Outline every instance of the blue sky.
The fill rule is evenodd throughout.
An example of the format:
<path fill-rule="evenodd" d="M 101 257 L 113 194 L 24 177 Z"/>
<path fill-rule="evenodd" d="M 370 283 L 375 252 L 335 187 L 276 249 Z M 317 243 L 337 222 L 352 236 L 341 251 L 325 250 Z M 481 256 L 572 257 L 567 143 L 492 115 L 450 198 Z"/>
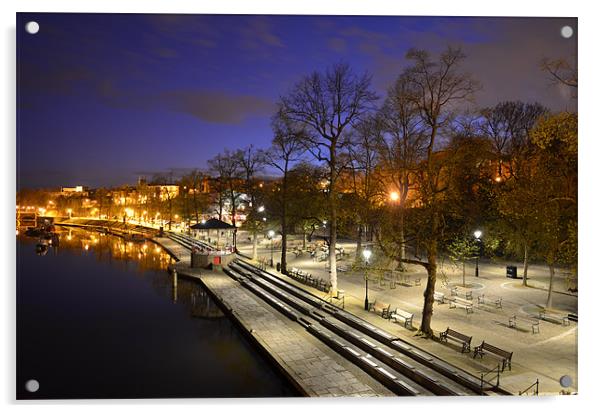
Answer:
<path fill-rule="evenodd" d="M 577 31 L 577 19 L 543 18 L 491 18 L 292 16 L 87 14 L 43 14 L 21 13 L 17 15 L 17 116 L 18 178 L 20 187 L 40 187 L 82 184 L 92 186 L 133 183 L 138 176 L 171 169 L 205 168 L 206 161 L 224 149 L 235 149 L 252 143 L 257 147 L 267 147 L 271 139 L 270 120 L 276 100 L 304 75 L 338 62 L 348 62 L 359 73 L 366 71 L 373 76 L 373 88 L 381 97 L 406 63 L 403 56 L 411 46 L 437 53 L 449 44 L 462 46 L 468 56 L 463 67 L 481 82 L 484 88 L 476 97 L 475 106 L 487 106 L 505 100 L 538 101 L 554 110 L 575 109 L 576 102 L 565 89 L 551 83 L 537 65 L 543 57 L 576 59 L 576 36 L 567 40 L 560 36 L 560 27 L 570 25 Z M 25 23 L 32 20 L 40 24 L 40 32 L 32 36 L 24 31 Z"/>

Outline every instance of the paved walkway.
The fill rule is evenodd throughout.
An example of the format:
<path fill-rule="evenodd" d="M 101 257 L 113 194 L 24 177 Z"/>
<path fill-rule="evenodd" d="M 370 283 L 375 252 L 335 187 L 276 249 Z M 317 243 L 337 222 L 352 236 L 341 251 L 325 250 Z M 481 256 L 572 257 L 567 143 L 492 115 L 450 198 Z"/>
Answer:
<path fill-rule="evenodd" d="M 153 241 L 162 246 L 168 251 L 170 252 L 172 256 L 176 258 L 179 262 L 186 263 L 189 267 L 191 258 L 190 255 L 190 250 L 184 247 L 180 244 L 167 237 L 154 237 Z"/>
<path fill-rule="evenodd" d="M 175 266 L 179 274 L 198 279 L 224 304 L 231 314 L 261 347 L 265 349 L 270 357 L 297 385 L 305 395 L 317 397 L 358 396 L 368 397 L 383 396 L 395 396 L 392 392 L 309 334 L 299 325 L 278 312 L 222 272 L 211 272 L 206 270 L 190 269 L 187 263 L 182 262 Z"/>
<path fill-rule="evenodd" d="M 484 341 L 513 352 L 512 371 L 505 371 L 502 376 L 502 386 L 517 393 L 540 379 L 540 394 L 558 394 L 562 389 L 559 383 L 560 376 L 569 375 L 573 380 L 573 387 L 567 390 L 577 391 L 577 325 L 564 326 L 544 321 L 540 321 L 540 334 L 533 334 L 529 327 L 519 330 L 508 327 L 508 318 L 513 315 L 526 316 L 545 304 L 547 296 L 547 268 L 540 266 L 531 266 L 529 283 L 537 287 L 522 287 L 522 281 L 505 278 L 505 263 L 480 263 L 480 278 L 474 277 L 474 267 L 467 267 L 466 281 L 471 284 L 476 304 L 476 296 L 482 294 L 489 298 L 502 297 L 502 310 L 489 305 L 479 307 L 470 315 L 465 310 L 449 308 L 449 304 L 435 305 L 432 326 L 435 331 L 444 331 L 448 326 L 473 337 L 473 347 Z M 339 272 L 339 288 L 346 291 L 345 309 L 397 335 L 413 341 L 419 346 L 468 371 L 475 373 L 495 367 L 496 361 L 491 356 L 476 360 L 470 355 L 460 353 L 456 347 L 414 337 L 415 331 L 411 331 L 363 310 L 365 291 L 363 273 Z M 408 271 L 412 278 L 421 277 L 421 286 L 405 287 L 398 285 L 394 290 L 388 286 L 380 287 L 376 281 L 369 281 L 369 296 L 371 300 L 375 298 L 415 314 L 414 325 L 420 324 L 426 273 L 421 267 L 409 266 Z M 289 265 L 309 271 L 315 277 L 329 278 L 325 263 L 312 261 L 307 255 L 297 258 L 291 253 L 287 258 Z M 564 290 L 554 294 L 554 307 L 566 311 L 577 312 L 577 296 Z M 455 268 L 444 265 L 443 269 L 451 284 L 461 284 L 461 273 Z M 271 270 L 275 274 L 281 276 L 321 297 L 326 295 Z M 250 245 L 239 242 L 239 248 L 248 255 L 252 249 Z M 435 289 L 450 296 L 450 291 L 439 282 Z M 266 244 L 259 250 L 261 256 L 269 256 L 270 252 Z M 344 248 L 354 256 L 354 244 L 346 244 Z M 562 290 L 564 285 L 560 282 L 555 285 L 555 290 Z M 275 253 L 275 262 L 279 261 L 279 255 Z"/>

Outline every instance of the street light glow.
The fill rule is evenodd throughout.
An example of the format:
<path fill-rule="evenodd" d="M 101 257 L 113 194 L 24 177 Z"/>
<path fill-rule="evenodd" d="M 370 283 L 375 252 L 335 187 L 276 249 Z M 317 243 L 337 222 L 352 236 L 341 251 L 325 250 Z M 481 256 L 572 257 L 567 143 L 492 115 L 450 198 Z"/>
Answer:
<path fill-rule="evenodd" d="M 398 192 L 394 191 L 390 192 L 389 196 L 392 201 L 398 201 L 400 197 Z"/>
<path fill-rule="evenodd" d="M 273 238 L 275 234 L 276 233 L 272 230 L 269 230 L 268 232 L 268 236 L 269 238 Z"/>
<path fill-rule="evenodd" d="M 482 231 L 478 230 L 477 229 L 474 233 L 475 238 L 479 239 L 481 237 L 482 233 Z"/>
<path fill-rule="evenodd" d="M 265 211 L 265 207 L 263 206 L 261 206 L 258 208 L 258 212 L 263 212 Z"/>
<path fill-rule="evenodd" d="M 370 261 L 369 260 L 372 254 L 371 250 L 367 249 L 364 249 L 362 253 L 366 261 Z"/>

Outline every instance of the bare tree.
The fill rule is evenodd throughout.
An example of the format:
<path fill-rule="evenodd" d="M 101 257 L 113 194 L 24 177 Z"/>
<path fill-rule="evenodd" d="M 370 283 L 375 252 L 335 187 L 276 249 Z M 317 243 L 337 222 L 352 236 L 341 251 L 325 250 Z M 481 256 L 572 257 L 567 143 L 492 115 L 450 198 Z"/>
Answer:
<path fill-rule="evenodd" d="M 230 201 L 231 222 L 236 228 L 236 214 L 238 206 L 238 202 L 241 195 L 240 186 L 243 179 L 243 172 L 241 166 L 241 157 L 239 153 L 235 153 L 225 150 L 224 152 L 217 155 L 208 162 L 210 170 L 215 176 L 219 185 L 218 185 L 220 205 L 220 220 L 221 218 L 221 211 L 223 204 L 223 195 Z M 233 240 L 233 245 L 236 249 L 236 233 L 234 233 Z"/>
<path fill-rule="evenodd" d="M 442 206 L 447 185 L 441 176 L 444 163 L 434 154 L 443 137 L 440 133 L 451 123 L 460 107 L 471 99 L 479 84 L 469 75 L 458 70 L 465 56 L 460 48 L 449 47 L 434 61 L 427 51 L 411 49 L 406 56 L 415 63 L 408 71 L 409 87 L 413 92 L 408 94 L 409 98 L 417 107 L 427 135 L 425 148 L 426 158 L 417 174 L 421 201 L 425 212 L 423 216 L 426 231 L 422 243 L 427 255 L 426 261 L 404 259 L 405 262 L 421 265 L 427 270 L 428 276 L 424 296 L 423 315 L 419 332 L 427 336 L 432 336 L 431 322 L 433 310 L 434 294 L 437 277 L 437 262 L 439 245 L 445 226 Z"/>
<path fill-rule="evenodd" d="M 280 104 L 286 116 L 295 121 L 307 126 L 308 135 L 304 141 L 306 147 L 318 161 L 326 163 L 329 169 L 328 189 L 330 216 L 330 250 L 329 254 L 330 264 L 330 279 L 332 286 L 332 292 L 336 292 L 337 288 L 336 244 L 337 238 L 337 192 L 336 185 L 340 169 L 338 153 L 344 144 L 342 137 L 345 130 L 372 108 L 377 96 L 370 89 L 370 77 L 366 74 L 358 77 L 347 64 L 336 64 L 324 73 L 315 72 L 305 77 L 295 85 L 288 95 L 281 97 Z"/>
<path fill-rule="evenodd" d="M 567 86 L 573 89 L 572 97 L 577 98 L 576 92 L 578 87 L 578 76 L 577 67 L 571 64 L 565 59 L 554 59 L 544 58 L 540 64 L 541 69 L 549 74 L 553 82 Z"/>
<path fill-rule="evenodd" d="M 257 150 L 251 145 L 246 148 L 237 152 L 244 176 L 244 186 L 245 192 L 249 199 L 250 210 L 247 213 L 247 218 L 244 225 L 252 232 L 253 238 L 253 252 L 252 259 L 257 260 L 257 237 L 261 222 L 257 218 L 259 205 L 257 205 L 257 187 L 256 176 L 263 166 L 265 162 L 263 152 Z"/>
<path fill-rule="evenodd" d="M 362 238 L 368 240 L 368 236 L 375 199 L 381 192 L 380 180 L 376 170 L 378 161 L 378 143 L 382 138 L 383 128 L 379 118 L 375 115 L 370 114 L 361 119 L 354 127 L 349 146 L 347 168 L 350 172 L 351 181 L 350 185 L 354 189 L 351 198 L 347 196 L 357 228 L 356 253 L 356 261 L 361 262 Z"/>
<path fill-rule="evenodd" d="M 281 245 L 281 272 L 287 274 L 287 261 L 286 257 L 287 247 L 288 223 L 289 183 L 288 177 L 290 168 L 301 158 L 304 146 L 303 141 L 305 137 L 305 132 L 302 125 L 296 123 L 287 117 L 281 108 L 272 119 L 272 127 L 274 134 L 271 147 L 265 153 L 265 160 L 267 164 L 279 170 L 282 174 L 281 189 L 279 192 L 279 211 L 282 240 Z"/>
<path fill-rule="evenodd" d="M 510 175 L 517 177 L 521 172 L 522 162 L 526 157 L 529 146 L 529 133 L 539 118 L 549 111 L 538 103 L 526 103 L 518 101 L 500 103 L 493 107 L 484 108 L 480 111 L 481 121 L 478 129 L 481 134 L 492 141 L 498 160 L 498 176 L 503 176 L 502 168 L 504 164 L 508 167 Z"/>
<path fill-rule="evenodd" d="M 380 111 L 380 119 L 384 132 L 378 143 L 379 159 L 382 171 L 386 178 L 385 185 L 392 187 L 398 199 L 390 199 L 394 202 L 399 202 L 399 217 L 396 221 L 399 225 L 399 260 L 401 264 L 406 257 L 404 222 L 408 197 L 413 186 L 413 178 L 418 168 L 418 164 L 425 152 L 427 140 L 425 129 L 420 110 L 414 97 L 414 88 L 411 72 L 407 71 L 398 77 L 393 87 L 389 89 L 387 97 Z"/>

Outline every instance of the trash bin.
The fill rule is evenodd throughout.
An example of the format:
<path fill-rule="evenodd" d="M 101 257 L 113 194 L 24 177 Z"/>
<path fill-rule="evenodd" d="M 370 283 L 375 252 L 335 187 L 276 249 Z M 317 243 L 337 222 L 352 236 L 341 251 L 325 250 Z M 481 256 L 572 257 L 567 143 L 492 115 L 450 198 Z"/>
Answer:
<path fill-rule="evenodd" d="M 277 262 L 276 266 L 277 272 L 280 272 L 281 270 L 281 263 L 279 262 Z"/>
<path fill-rule="evenodd" d="M 518 278 L 517 275 L 517 267 L 515 266 L 507 266 L 506 269 L 506 274 L 507 278 L 511 278 L 515 279 Z"/>

